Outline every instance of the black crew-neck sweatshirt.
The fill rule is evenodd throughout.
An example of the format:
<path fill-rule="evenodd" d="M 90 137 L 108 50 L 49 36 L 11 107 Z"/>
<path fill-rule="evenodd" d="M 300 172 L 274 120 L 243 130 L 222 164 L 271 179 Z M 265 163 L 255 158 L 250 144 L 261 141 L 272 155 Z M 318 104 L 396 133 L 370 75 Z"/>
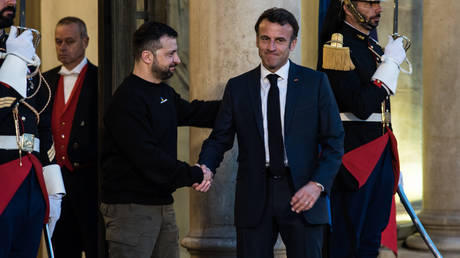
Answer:
<path fill-rule="evenodd" d="M 189 126 L 212 127 L 219 107 L 220 101 L 194 101 L 190 103 L 184 100 L 168 85 L 164 83 L 157 84 L 149 82 L 131 73 L 122 83 L 116 91 L 104 117 L 104 131 L 102 161 L 102 201 L 106 203 L 133 203 L 155 205 L 165 205 L 173 202 L 172 194 L 177 188 L 201 182 L 203 178 L 203 173 L 199 167 L 191 166 L 184 162 L 177 160 L 177 126 Z"/>

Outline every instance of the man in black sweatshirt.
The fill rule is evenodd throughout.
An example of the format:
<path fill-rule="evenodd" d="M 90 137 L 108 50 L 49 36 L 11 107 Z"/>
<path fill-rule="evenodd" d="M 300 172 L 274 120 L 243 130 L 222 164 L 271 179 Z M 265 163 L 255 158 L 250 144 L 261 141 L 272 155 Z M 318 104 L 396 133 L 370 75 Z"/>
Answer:
<path fill-rule="evenodd" d="M 175 68 L 180 62 L 177 52 L 176 31 L 165 24 L 150 22 L 146 22 L 133 35 L 133 51 L 135 62 L 133 72 L 124 80 L 115 93 L 104 117 L 104 135 L 102 161 L 102 197 L 101 211 L 104 217 L 110 257 L 146 257 L 179 258 L 178 234 L 173 207 L 172 193 L 179 187 L 192 186 L 197 190 L 205 192 L 209 189 L 213 174 L 196 166 L 190 166 L 186 163 L 177 160 L 177 126 L 189 126 L 212 127 L 219 107 L 219 101 L 194 101 L 190 103 L 184 100 L 168 85 L 162 82 L 172 76 Z"/>

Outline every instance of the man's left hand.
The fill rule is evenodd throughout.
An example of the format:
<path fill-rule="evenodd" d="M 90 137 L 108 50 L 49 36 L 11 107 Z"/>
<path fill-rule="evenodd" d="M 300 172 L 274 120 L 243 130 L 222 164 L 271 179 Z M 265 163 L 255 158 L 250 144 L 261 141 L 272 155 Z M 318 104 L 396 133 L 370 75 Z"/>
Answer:
<path fill-rule="evenodd" d="M 321 188 L 314 182 L 310 182 L 307 184 L 299 189 L 291 199 L 291 210 L 297 213 L 311 209 L 313 207 L 321 193 Z"/>

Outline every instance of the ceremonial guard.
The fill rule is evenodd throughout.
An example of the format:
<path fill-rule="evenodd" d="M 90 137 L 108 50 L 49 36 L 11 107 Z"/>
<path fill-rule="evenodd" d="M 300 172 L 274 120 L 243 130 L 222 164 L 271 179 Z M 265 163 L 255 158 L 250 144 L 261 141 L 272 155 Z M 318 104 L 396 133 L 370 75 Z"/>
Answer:
<path fill-rule="evenodd" d="M 0 23 L 2 39 L 0 43 L 1 51 L 1 57 L 5 59 L 0 68 L 0 216 L 0 257 L 36 257 L 42 230 L 44 223 L 48 223 L 51 233 L 56 222 L 59 217 L 61 199 L 65 192 L 59 167 L 55 162 L 55 155 L 50 126 L 50 110 L 49 106 L 50 92 L 45 82 L 36 75 L 40 62 L 35 53 L 32 30 L 28 29 L 19 31 L 15 26 L 11 27 L 9 37 L 6 37 L 4 29 L 12 24 L 15 10 L 15 1 L 0 1 Z"/>
<path fill-rule="evenodd" d="M 397 186 L 399 175 L 399 166 L 395 139 L 392 133 L 390 117 L 390 96 L 395 94 L 400 65 L 406 58 L 401 38 L 394 39 L 390 37 L 384 51 L 370 32 L 378 26 L 382 9 L 379 1 L 371 0 L 363 1 L 333 0 L 329 8 L 321 36 L 321 46 L 318 68 L 327 74 L 336 98 L 345 130 L 345 153 L 341 168 L 335 180 L 331 196 L 332 212 L 332 227 L 329 243 L 329 256 L 334 258 L 341 257 L 377 257 L 381 241 L 381 236 L 389 221 L 393 195 Z"/>

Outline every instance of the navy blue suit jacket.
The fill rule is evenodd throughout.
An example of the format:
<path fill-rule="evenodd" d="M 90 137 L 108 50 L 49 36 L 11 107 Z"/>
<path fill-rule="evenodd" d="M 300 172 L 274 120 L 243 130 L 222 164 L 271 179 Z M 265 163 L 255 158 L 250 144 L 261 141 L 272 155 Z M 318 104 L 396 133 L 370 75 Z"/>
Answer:
<path fill-rule="evenodd" d="M 295 64 L 291 62 L 289 71 L 284 122 L 284 133 L 285 147 L 293 183 L 296 191 L 311 181 L 319 182 L 325 187 L 325 191 L 311 209 L 303 213 L 306 220 L 312 224 L 325 224 L 329 222 L 329 210 L 326 196 L 330 190 L 335 176 L 340 166 L 343 153 L 343 143 L 344 133 L 337 106 L 327 78 L 325 74 Z M 267 189 L 266 184 L 265 152 L 260 89 L 260 66 L 248 72 L 229 80 L 225 90 L 222 104 L 211 135 L 203 144 L 199 159 L 199 164 L 206 164 L 213 172 L 219 166 L 225 152 L 232 148 L 236 134 L 239 148 L 238 159 L 239 164 L 236 185 L 235 210 L 235 223 L 237 227 L 255 227 L 259 222 L 264 210 Z"/>

